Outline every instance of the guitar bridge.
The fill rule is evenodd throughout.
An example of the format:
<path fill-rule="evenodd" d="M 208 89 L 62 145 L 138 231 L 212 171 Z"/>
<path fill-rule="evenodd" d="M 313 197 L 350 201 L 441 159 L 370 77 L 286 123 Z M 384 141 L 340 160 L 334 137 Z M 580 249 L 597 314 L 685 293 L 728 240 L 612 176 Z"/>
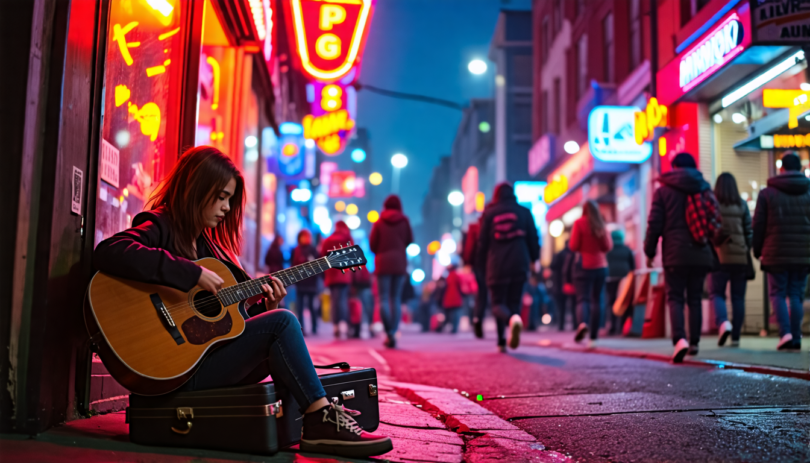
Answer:
<path fill-rule="evenodd" d="M 164 326 L 175 341 L 177 345 L 182 345 L 185 341 L 177 328 L 175 323 L 172 318 L 165 305 L 160 298 L 159 294 L 155 293 L 150 295 L 150 299 L 164 325 Z"/>

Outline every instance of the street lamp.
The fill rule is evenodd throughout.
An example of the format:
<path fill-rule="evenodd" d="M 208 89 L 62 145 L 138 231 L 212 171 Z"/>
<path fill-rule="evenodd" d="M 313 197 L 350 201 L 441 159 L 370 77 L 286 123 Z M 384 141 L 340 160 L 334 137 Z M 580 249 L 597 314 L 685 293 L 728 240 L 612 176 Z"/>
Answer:
<path fill-rule="evenodd" d="M 475 59 L 470 61 L 468 65 L 468 69 L 472 74 L 479 75 L 485 73 L 487 70 L 487 63 L 480 59 Z"/>
<path fill-rule="evenodd" d="M 399 185 L 400 170 L 408 165 L 408 158 L 404 154 L 396 153 L 391 157 L 391 163 L 393 167 L 392 188 L 393 193 L 398 193 Z"/>
<path fill-rule="evenodd" d="M 449 193 L 448 198 L 449 203 L 454 206 L 459 206 L 463 204 L 465 199 L 463 193 L 457 190 L 456 190 Z"/>

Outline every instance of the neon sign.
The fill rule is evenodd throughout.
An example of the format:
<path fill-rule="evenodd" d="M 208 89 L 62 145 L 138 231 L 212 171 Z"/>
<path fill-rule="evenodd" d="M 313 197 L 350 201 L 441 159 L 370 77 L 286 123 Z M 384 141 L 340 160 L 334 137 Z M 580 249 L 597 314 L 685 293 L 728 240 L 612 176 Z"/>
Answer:
<path fill-rule="evenodd" d="M 798 117 L 806 112 L 810 111 L 810 101 L 808 97 L 810 93 L 802 90 L 763 89 L 763 106 L 769 108 L 789 108 L 788 128 L 796 128 L 798 125 Z"/>
<path fill-rule="evenodd" d="M 343 140 L 341 136 L 341 132 L 348 133 L 355 127 L 355 121 L 351 119 L 347 110 L 343 109 L 337 111 L 325 114 L 317 117 L 310 115 L 305 116 L 303 120 L 304 134 L 304 138 L 315 140 L 316 144 L 325 154 L 332 155 L 339 154 L 343 146 Z"/>
<path fill-rule="evenodd" d="M 334 81 L 348 74 L 357 61 L 359 61 L 372 12 L 372 0 L 292 0 L 292 12 L 297 49 L 305 73 L 314 80 L 327 81 Z"/>
<path fill-rule="evenodd" d="M 645 111 L 635 111 L 635 140 L 638 145 L 642 145 L 646 141 L 651 141 L 656 127 L 668 127 L 668 108 L 664 105 L 659 105 L 656 98 L 651 98 L 648 103 Z"/>
<path fill-rule="evenodd" d="M 743 49 L 741 44 L 744 33 L 742 24 L 737 15 L 732 14 L 680 60 L 679 86 L 685 91 L 689 90 L 739 54 Z"/>
<path fill-rule="evenodd" d="M 597 106 L 591 111 L 588 121 L 588 140 L 593 157 L 604 162 L 614 162 L 641 163 L 647 160 L 651 154 L 652 148 L 650 143 L 636 144 L 636 116 L 637 108 L 633 107 L 613 106 Z"/>
<path fill-rule="evenodd" d="M 543 199 L 545 203 L 550 204 L 564 195 L 568 190 L 568 178 L 564 175 L 558 174 L 553 176 L 551 180 L 545 187 L 543 191 Z"/>

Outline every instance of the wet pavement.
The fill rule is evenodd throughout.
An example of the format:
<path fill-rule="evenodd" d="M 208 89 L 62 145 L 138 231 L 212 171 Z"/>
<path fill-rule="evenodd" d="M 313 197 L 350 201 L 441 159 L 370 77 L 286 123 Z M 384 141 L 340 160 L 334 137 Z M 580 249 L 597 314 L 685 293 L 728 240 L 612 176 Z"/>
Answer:
<path fill-rule="evenodd" d="M 547 449 L 569 455 L 576 461 L 810 461 L 810 381 L 721 368 L 711 365 L 675 365 L 660 361 L 573 351 L 537 345 L 546 334 L 526 334 L 520 348 L 505 355 L 495 352 L 494 332 L 484 341 L 475 340 L 470 333 L 450 335 L 407 333 L 400 338 L 398 350 L 383 349 L 378 340 L 348 341 L 310 340 L 313 352 L 338 359 L 341 354 L 371 348 L 384 362 L 369 365 L 384 369 L 395 380 L 429 385 L 463 391 L 485 408 L 534 437 Z"/>

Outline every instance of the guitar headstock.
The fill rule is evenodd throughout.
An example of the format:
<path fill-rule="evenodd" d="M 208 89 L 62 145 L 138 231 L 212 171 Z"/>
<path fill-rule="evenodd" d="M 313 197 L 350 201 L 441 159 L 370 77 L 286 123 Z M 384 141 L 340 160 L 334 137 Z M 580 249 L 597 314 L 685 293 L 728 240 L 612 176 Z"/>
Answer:
<path fill-rule="evenodd" d="M 353 245 L 342 248 L 328 251 L 326 257 L 329 263 L 332 268 L 344 270 L 350 268 L 354 271 L 354 268 L 367 264 L 367 260 L 361 248 L 357 245 Z"/>

